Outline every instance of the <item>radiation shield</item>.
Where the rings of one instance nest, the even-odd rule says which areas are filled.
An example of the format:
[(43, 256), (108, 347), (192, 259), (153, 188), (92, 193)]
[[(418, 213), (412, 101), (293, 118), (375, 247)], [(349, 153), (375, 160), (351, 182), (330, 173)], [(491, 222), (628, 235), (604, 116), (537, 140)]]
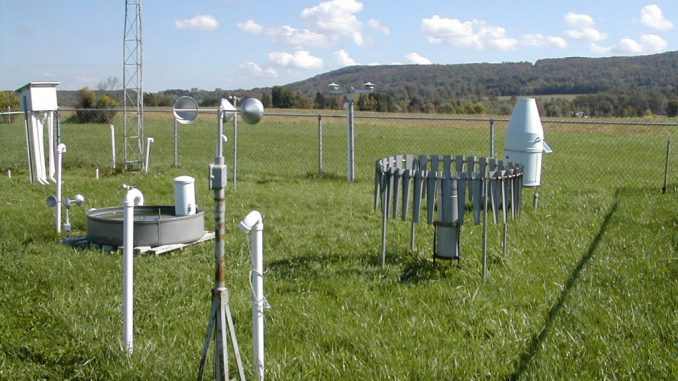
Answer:
[(198, 115), (198, 105), (196, 101), (191, 97), (187, 96), (182, 96), (177, 99), (174, 103), (172, 110), (174, 118), (179, 124), (186, 125), (190, 125), (197, 119)]

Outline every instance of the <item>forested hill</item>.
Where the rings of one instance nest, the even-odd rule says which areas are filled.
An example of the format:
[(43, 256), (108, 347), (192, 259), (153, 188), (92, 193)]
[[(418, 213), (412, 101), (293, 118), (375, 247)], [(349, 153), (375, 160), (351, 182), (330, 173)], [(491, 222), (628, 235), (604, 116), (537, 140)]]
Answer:
[[(652, 55), (631, 57), (543, 59), (533, 63), (520, 63), (436, 65), (388, 65), (347, 67), (283, 86), (242, 90), (169, 89), (156, 93), (144, 93), (144, 103), (148, 106), (169, 106), (177, 96), (188, 95), (194, 97), (202, 107), (217, 105), (221, 97), (231, 95), (259, 97), (266, 107), (289, 108), (340, 109), (343, 104), (343, 98), (329, 94), (327, 85), (332, 82), (356, 86), (368, 81), (376, 84), (375, 93), (359, 96), (357, 110), (391, 112), (414, 112), (468, 114), (509, 114), (514, 104), (513, 96), (536, 95), (543, 116), (632, 116), (659, 115), (678, 116), (678, 51)], [(95, 107), (120, 104), (122, 95), (120, 90), (97, 91), (96, 96), (76, 91), (59, 91), (59, 103), (63, 106)], [(0, 105), (2, 109), (18, 107), (18, 98), (11, 92), (0, 92)]]
[(534, 63), (520, 63), (436, 65), (401, 65), (353, 66), (322, 74), (303, 81), (292, 83), (288, 87), (311, 98), (318, 92), (326, 92), (327, 84), (331, 82), (351, 84), (359, 84), (370, 81), (376, 84), (378, 92), (385, 92), (397, 99), (418, 97), (425, 102), (430, 101), (477, 97), (531, 95), (574, 94), (590, 94), (631, 90), (658, 91), (667, 94), (678, 94), (678, 51), (652, 55), (631, 57), (543, 59)]

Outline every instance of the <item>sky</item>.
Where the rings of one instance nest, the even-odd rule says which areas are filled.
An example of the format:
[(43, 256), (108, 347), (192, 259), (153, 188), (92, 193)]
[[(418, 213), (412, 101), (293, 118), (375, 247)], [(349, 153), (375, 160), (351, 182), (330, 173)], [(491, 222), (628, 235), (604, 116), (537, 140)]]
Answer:
[[(439, 64), (534, 61), (544, 58), (580, 56), (588, 57), (645, 55), (678, 49), (678, 1), (596, 0), (543, 1), (526, 0), (466, 1), (418, 0), (414, 1), (362, 0), (301, 1), (297, 0), (260, 1), (222, 0), (143, 0), (144, 90), (155, 91), (172, 88), (231, 89), (260, 87), (285, 84), (350, 65)], [(15, 89), (30, 81), (59, 81), (62, 89), (94, 88), (108, 77), (122, 78), (122, 44), (125, 0), (0, 0), (0, 89)]]

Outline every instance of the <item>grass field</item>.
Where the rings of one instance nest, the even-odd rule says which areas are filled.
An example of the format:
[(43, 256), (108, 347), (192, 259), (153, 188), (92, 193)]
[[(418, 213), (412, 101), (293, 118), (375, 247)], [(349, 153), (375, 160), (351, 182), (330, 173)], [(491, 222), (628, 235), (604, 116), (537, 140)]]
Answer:
[[(345, 380), (520, 379), (678, 379), (678, 203), (675, 147), (669, 194), (661, 194), (666, 137), (678, 138), (677, 130), (637, 127), (548, 125), (545, 138), (556, 152), (545, 158), (540, 210), (533, 210), (528, 202), (520, 219), (510, 226), (510, 249), (506, 257), (500, 251), (500, 226), (490, 225), (490, 279), (481, 281), (480, 227), (464, 225), (461, 264), (431, 263), (432, 230), (428, 225), (418, 226), (418, 252), (408, 252), (409, 224), (392, 222), (386, 268), (379, 266), (380, 216), (371, 210), (372, 162), (381, 157), (397, 153), (486, 154), (487, 126), (481, 123), (359, 121), (357, 149), (358, 183), (345, 183), (345, 131), (340, 119), (325, 123), (326, 176), (318, 176), (315, 119), (267, 118), (260, 125), (240, 127), (238, 188), (227, 193), (227, 277), (240, 344), (249, 375), (251, 366), (251, 316), (248, 243), (235, 224), (253, 208), (265, 214), (266, 295), (272, 307), (266, 314), (267, 377), (272, 379)], [(53, 228), (53, 212), (44, 201), (54, 188), (26, 185), (24, 126), (0, 124), (0, 138), (6, 150), (0, 154), (0, 259), (0, 379), (194, 379), (210, 305), (214, 249), (208, 244), (161, 257), (135, 258), (135, 353), (130, 359), (121, 350), (121, 256), (90, 250), (77, 250), (61, 245)], [(151, 175), (111, 171), (108, 126), (67, 124), (64, 128), (65, 155), (64, 194), (84, 193), (90, 208), (119, 205), (123, 196), (122, 183), (139, 186), (149, 204), (173, 203), (172, 177), (186, 173), (197, 178), (198, 202), (208, 211), (207, 225), (211, 227), (213, 201), (206, 185), (207, 164), (212, 161), (216, 134), (209, 116), (182, 131), (182, 169), (171, 168), (170, 118), (155, 114), (147, 118), (146, 134), (155, 138)], [(76, 230), (84, 232), (84, 210), (71, 213)], [(94, 167), (101, 167), (102, 179), (94, 180)], [(10, 168), (13, 178), (3, 175)]]

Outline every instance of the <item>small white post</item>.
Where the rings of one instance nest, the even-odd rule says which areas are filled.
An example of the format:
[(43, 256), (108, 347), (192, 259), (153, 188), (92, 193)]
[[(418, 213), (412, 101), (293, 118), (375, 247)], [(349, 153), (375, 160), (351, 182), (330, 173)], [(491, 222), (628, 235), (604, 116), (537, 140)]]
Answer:
[(62, 169), (63, 155), (66, 151), (66, 146), (62, 143), (57, 146), (56, 169), (56, 201), (55, 210), (56, 216), (55, 220), (56, 230), (59, 235), (61, 232), (61, 226), (62, 204)]
[(112, 164), (112, 169), (116, 169), (116, 155), (115, 134), (115, 128), (113, 124), (110, 124), (111, 140), (111, 144)]
[[(233, 163), (233, 187), (235, 191), (237, 188), (237, 177), (238, 163), (237, 159), (238, 149), (238, 115), (236, 112), (233, 116), (234, 140)], [(233, 101), (233, 107), (237, 107), (238, 98), (234, 96)]]
[(11, 180), (12, 174), (10, 168), (9, 170), (8, 168), (7, 173), (8, 178), (10, 178)]
[(348, 103), (348, 113), (347, 146), (347, 177), (349, 182), (355, 182), (356, 178), (355, 173), (355, 142), (354, 119), (354, 102), (351, 94), (350, 93)]
[(257, 211), (251, 211), (240, 223), (240, 229), (249, 234), (251, 251), (252, 270), (251, 270), (253, 317), (253, 357), (254, 373), (259, 381), (263, 381), (265, 372), (264, 359), (265, 348), (264, 345), (264, 310), (266, 306), (266, 302), (263, 290), (263, 222), (261, 214)]
[(99, 175), (99, 167), (96, 167), (95, 170), (95, 179), (98, 180), (100, 176)]
[(123, 302), (122, 310), (123, 320), (123, 335), (124, 349), (130, 356), (133, 352), (133, 253), (134, 231), (134, 206), (143, 206), (144, 200), (143, 194), (138, 189), (129, 187), (123, 202), (124, 213), (123, 218)]
[(155, 140), (151, 137), (150, 136), (147, 140), (145, 156), (144, 172), (147, 174), (149, 169), (150, 161), (150, 157), (151, 145), (154, 141)]

